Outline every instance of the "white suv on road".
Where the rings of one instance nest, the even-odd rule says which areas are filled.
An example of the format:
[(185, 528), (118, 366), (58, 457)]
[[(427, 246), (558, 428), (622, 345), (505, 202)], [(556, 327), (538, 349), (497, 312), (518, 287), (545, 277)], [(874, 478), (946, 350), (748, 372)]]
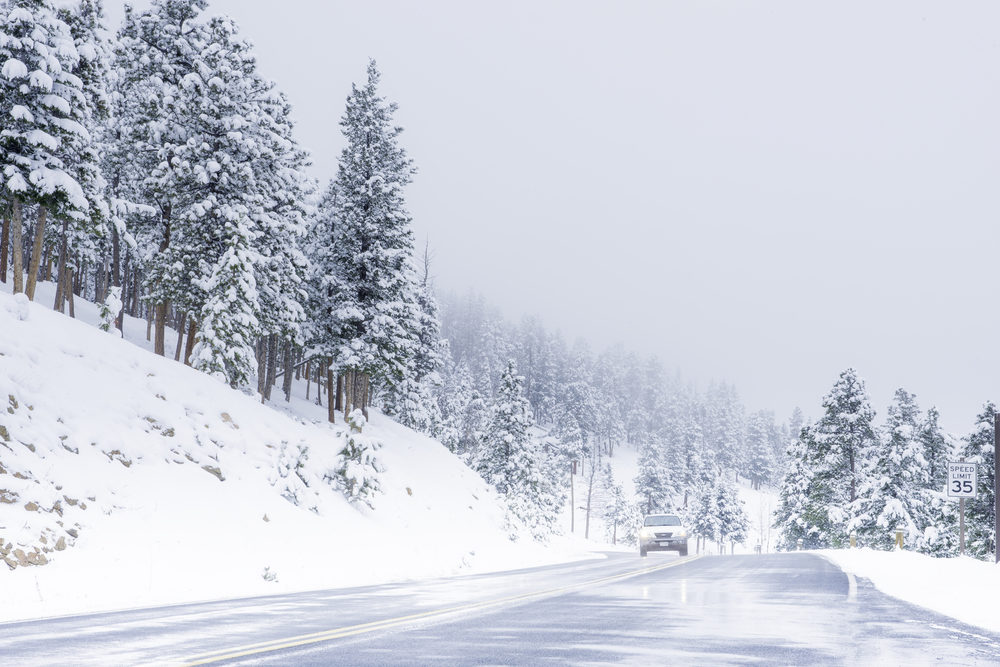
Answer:
[(650, 514), (645, 517), (643, 525), (639, 532), (639, 550), (640, 556), (645, 557), (648, 551), (677, 551), (680, 556), (686, 556), (688, 552), (688, 532), (677, 515), (669, 514)]

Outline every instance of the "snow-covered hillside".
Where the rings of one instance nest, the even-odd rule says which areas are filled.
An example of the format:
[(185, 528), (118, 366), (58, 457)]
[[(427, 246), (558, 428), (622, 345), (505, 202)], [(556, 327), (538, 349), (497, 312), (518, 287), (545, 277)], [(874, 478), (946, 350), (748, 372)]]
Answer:
[(78, 299), (76, 320), (50, 310), (52, 284), (41, 284), (34, 304), (0, 293), (0, 550), (10, 569), (3, 567), (0, 620), (187, 600), (277, 592), (505, 568), (584, 557), (588, 548), (582, 541), (558, 540), (545, 548), (528, 540), (511, 541), (504, 527), (504, 512), (495, 493), (443, 446), (374, 412), (364, 435), (383, 443), (378, 455), (384, 471), (374, 510), (349, 504), (330, 479), (343, 443), (344, 426), (323, 423), (325, 410), (297, 396), (289, 407), (271, 408), (173, 360), (157, 357), (144, 349), (145, 322), (128, 319), (125, 333), (140, 346), (95, 328), (96, 307)]

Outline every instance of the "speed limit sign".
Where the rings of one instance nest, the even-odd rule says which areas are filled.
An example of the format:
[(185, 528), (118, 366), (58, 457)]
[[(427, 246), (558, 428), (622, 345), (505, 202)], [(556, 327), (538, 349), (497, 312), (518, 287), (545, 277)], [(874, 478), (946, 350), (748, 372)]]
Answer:
[(971, 498), (976, 496), (977, 478), (977, 472), (975, 463), (957, 462), (948, 462), (948, 470), (947, 493), (948, 497)]

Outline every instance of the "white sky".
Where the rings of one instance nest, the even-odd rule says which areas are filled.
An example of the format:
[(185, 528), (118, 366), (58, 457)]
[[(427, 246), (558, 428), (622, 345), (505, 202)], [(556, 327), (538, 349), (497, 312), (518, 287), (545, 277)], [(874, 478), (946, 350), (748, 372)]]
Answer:
[[(851, 364), (866, 378), (880, 416), (898, 385), (916, 393), (923, 408), (936, 403), (948, 428), (965, 431), (985, 399), (1000, 400), (1000, 304), (996, 301), (1000, 245), (1000, 4), (990, 1), (834, 1), (436, 2), (215, 0), (208, 13), (230, 13), (258, 48), (261, 70), (285, 90), (295, 107), (299, 138), (315, 159), (314, 175), (324, 181), (333, 175), (342, 140), (337, 123), (352, 82), (363, 78), (368, 56), (378, 59), (385, 93), (398, 103), (403, 142), (421, 170), (408, 194), (418, 239), (430, 238), (438, 283), (443, 290), (478, 290), (514, 320), (533, 313), (571, 339), (582, 335), (598, 348), (619, 341), (635, 351), (654, 353), (701, 384), (713, 378), (735, 382), (749, 408), (773, 408), (782, 419), (798, 404), (812, 417), (840, 370)], [(121, 16), (116, 0), (107, 0), (112, 24)]]

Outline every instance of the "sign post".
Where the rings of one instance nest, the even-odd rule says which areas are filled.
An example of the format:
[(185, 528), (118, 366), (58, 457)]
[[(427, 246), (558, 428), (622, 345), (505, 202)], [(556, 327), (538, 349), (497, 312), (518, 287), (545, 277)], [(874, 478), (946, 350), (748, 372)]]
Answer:
[(960, 554), (964, 555), (965, 545), (965, 498), (975, 498), (977, 486), (977, 472), (976, 463), (958, 462), (948, 462), (947, 466), (948, 472), (947, 493), (948, 497), (958, 497), (960, 501)]
[(1000, 485), (1000, 456), (997, 456), (998, 449), (997, 444), (1000, 439), (1000, 413), (996, 413), (994, 423), (994, 491), (995, 515), (994, 540), (995, 562), (1000, 564), (1000, 547), (998, 547), (998, 538), (1000, 538), (1000, 494), (996, 493)]

